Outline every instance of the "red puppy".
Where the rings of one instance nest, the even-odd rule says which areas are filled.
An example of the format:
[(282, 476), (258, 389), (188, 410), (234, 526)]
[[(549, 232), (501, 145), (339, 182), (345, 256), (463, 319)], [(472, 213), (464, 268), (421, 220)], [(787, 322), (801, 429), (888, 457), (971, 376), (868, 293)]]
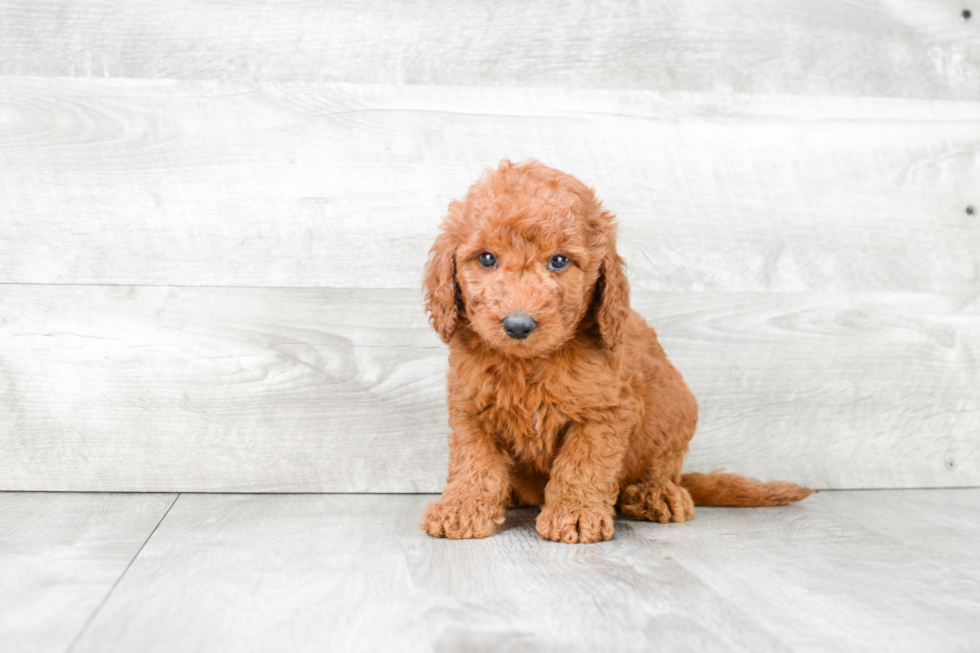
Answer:
[(433, 536), (457, 539), (488, 537), (503, 520), (507, 506), (541, 505), (536, 525), (541, 538), (571, 543), (605, 541), (613, 535), (615, 508), (633, 519), (682, 522), (694, 516), (694, 505), (756, 506), (781, 505), (807, 497), (812, 491), (786, 482), (763, 483), (731, 474), (681, 474), (682, 462), (697, 423), (697, 401), (658, 343), (654, 330), (629, 305), (629, 284), (615, 246), (615, 223), (589, 188), (571, 176), (534, 161), (518, 165), (506, 161), (472, 186), (463, 200), (452, 202), (426, 266), (424, 285), (431, 324), (450, 348), (448, 390), (450, 457), (447, 485), (440, 500), (427, 506), (420, 527)]

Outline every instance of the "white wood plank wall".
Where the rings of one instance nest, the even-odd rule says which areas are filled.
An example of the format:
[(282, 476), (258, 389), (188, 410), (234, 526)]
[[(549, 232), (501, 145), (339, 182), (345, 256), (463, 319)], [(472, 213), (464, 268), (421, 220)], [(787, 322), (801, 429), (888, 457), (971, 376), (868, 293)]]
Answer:
[(470, 3), (194, 2), (178, 3), (23, 2), (0, 6), (0, 490), (437, 492), (445, 471), (444, 348), (426, 326), (418, 288), (422, 265), (447, 203), (500, 158), (535, 157), (579, 176), (618, 214), (636, 307), (651, 321), (698, 396), (704, 413), (687, 466), (793, 479), (818, 487), (928, 487), (980, 485), (980, 16), (964, 17), (962, 4), (947, 1), (678, 3)]
[(495, 0), (362, 0), (172, 0), (163, 4), (152, 0), (6, 0), (0, 8), (0, 75), (297, 81), (561, 88), (624, 88), (684, 91), (975, 99), (980, 91), (980, 44), (975, 23), (962, 18), (970, 0), (774, 0), (677, 2), (673, 0)]

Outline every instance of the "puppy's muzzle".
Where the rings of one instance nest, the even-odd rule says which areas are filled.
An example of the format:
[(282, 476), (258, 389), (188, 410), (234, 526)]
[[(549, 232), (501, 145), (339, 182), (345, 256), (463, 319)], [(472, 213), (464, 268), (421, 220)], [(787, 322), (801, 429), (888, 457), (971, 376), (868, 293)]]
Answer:
[(526, 338), (533, 332), (536, 327), (536, 322), (529, 316), (523, 313), (516, 313), (506, 317), (503, 321), (503, 327), (508, 336), (513, 339), (522, 340)]

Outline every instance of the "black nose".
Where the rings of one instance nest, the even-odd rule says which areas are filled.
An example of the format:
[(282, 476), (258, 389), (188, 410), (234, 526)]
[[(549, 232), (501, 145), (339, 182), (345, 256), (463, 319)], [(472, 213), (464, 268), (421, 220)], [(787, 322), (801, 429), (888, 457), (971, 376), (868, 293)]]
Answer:
[(515, 339), (521, 340), (527, 338), (534, 330), (536, 326), (536, 322), (528, 315), (521, 313), (516, 313), (506, 317), (503, 321), (503, 327), (509, 337)]

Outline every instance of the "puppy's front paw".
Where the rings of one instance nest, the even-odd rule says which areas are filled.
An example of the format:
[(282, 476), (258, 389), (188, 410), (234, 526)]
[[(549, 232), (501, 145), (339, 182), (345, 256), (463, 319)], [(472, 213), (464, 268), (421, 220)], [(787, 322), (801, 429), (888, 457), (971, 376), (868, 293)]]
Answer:
[(419, 528), (434, 537), (445, 537), (451, 539), (483, 538), (493, 535), (496, 527), (504, 522), (505, 514), (503, 506), (496, 506), (475, 500), (451, 499), (444, 497), (440, 500), (429, 504), (424, 511)]
[(536, 521), (536, 528), (541, 538), (552, 541), (570, 543), (591, 543), (608, 540), (613, 536), (614, 529), (613, 510), (602, 505), (577, 504), (560, 502), (543, 508)]

